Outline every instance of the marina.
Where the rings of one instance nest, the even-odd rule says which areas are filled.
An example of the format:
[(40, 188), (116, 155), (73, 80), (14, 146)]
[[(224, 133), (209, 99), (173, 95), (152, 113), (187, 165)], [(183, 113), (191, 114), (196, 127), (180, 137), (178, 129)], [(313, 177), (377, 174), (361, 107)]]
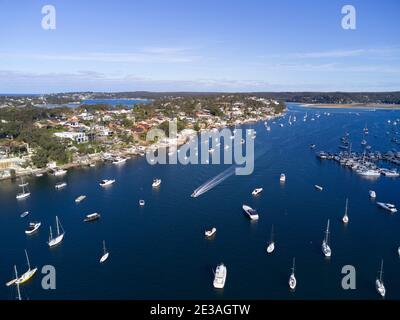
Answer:
[[(31, 299), (106, 298), (120, 299), (133, 298), (196, 298), (313, 299), (317, 298), (379, 299), (376, 283), (379, 260), (385, 260), (385, 299), (400, 299), (400, 283), (396, 276), (399, 265), (398, 215), (378, 207), (377, 202), (398, 205), (400, 180), (380, 174), (378, 178), (366, 178), (336, 161), (319, 160), (315, 152), (335, 149), (346, 131), (353, 142), (351, 149), (360, 157), (364, 153), (362, 145), (353, 141), (361, 141), (366, 120), (368, 124), (368, 142), (374, 150), (391, 150), (397, 146), (386, 133), (393, 125), (386, 122), (400, 117), (399, 111), (384, 110), (374, 112), (358, 110), (360, 117), (348, 110), (332, 110), (329, 117), (321, 110), (289, 105), (292, 124), (288, 126), (288, 115), (270, 123), (271, 131), (267, 131), (264, 123), (251, 124), (257, 132), (254, 149), (261, 155), (256, 157), (254, 174), (247, 176), (225, 175), (213, 179), (230, 166), (182, 166), (149, 166), (144, 158), (129, 159), (123, 167), (104, 162), (96, 166), (69, 170), (63, 178), (69, 185), (61, 192), (56, 192), (54, 186), (58, 178), (51, 175), (28, 179), (31, 195), (25, 201), (16, 201), (15, 196), (20, 190), (20, 181), (4, 181), (0, 186), (1, 202), (4, 208), (0, 217), (0, 242), (10, 244), (0, 248), (3, 259), (0, 272), (5, 284), (9, 280), (14, 264), (21, 270), (26, 263), (20, 253), (26, 248), (38, 268), (49, 263), (57, 268), (57, 290), (50, 292), (42, 289), (38, 276), (20, 287), (23, 296)], [(347, 264), (357, 265), (357, 290), (345, 291), (340, 288), (341, 267)], [(214, 273), (220, 261), (224, 261), (231, 271), (223, 290), (213, 288)], [(25, 236), (27, 221), (19, 218), (20, 213), (29, 210), (42, 225), (32, 237)], [(270, 241), (272, 225), (278, 232), (278, 247), (271, 256), (265, 253)], [(102, 212), (101, 222), (89, 226), (81, 221), (87, 212)], [(59, 227), (50, 239), (62, 238), (57, 248), (50, 250), (46, 244), (49, 226)], [(263, 218), (252, 224), (242, 208), (243, 202), (261, 214)], [(112, 248), (112, 259), (101, 265), (98, 260), (108, 251), (100, 246), (104, 238)], [(331, 259), (323, 259), (321, 244), (326, 235), (329, 230), (328, 246), (333, 250)], [(7, 287), (0, 287), (0, 296), (5, 299), (14, 298), (17, 286)], [(204, 239), (205, 229), (212, 226), (218, 230), (218, 235), (210, 242)], [(291, 291), (290, 264), (294, 270), (293, 256), (296, 256), (295, 291)], [(110, 188), (100, 188), (98, 182), (105, 178), (119, 180)], [(379, 159), (378, 167), (395, 170), (397, 164)], [(187, 271), (193, 276), (183, 284), (176, 280)], [(244, 279), (243, 273), (250, 273), (259, 280), (251, 283)], [(262, 184), (262, 196), (254, 197), (250, 192)], [(162, 188), (152, 188), (154, 176), (162, 180)], [(126, 274), (124, 283), (115, 282), (115, 274)], [(79, 194), (88, 196), (78, 206), (74, 201)], [(317, 192), (313, 187), (315, 182), (324, 187), (324, 192)], [(351, 221), (346, 226), (342, 219), (346, 211)], [(282, 172), (288, 177), (283, 184), (278, 181)], [(138, 199), (146, 199), (146, 206), (138, 207)], [(307, 121), (294, 121), (294, 114), (302, 120), (307, 111)], [(78, 264), (81, 268), (78, 275), (71, 270)], [(189, 197), (200, 186), (197, 197)], [(377, 201), (369, 196), (373, 189)], [(57, 215), (62, 222), (62, 226), (54, 219)], [(314, 143), (319, 150), (309, 148)], [(69, 233), (64, 237), (63, 226)], [(278, 130), (280, 122), (286, 125)]]

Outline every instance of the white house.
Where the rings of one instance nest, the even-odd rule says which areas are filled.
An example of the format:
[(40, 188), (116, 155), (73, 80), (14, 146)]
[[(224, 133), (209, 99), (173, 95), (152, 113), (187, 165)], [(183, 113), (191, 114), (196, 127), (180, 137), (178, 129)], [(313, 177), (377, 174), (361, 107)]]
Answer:
[(83, 132), (70, 132), (66, 131), (68, 132), (58, 132), (54, 133), (54, 135), (60, 138), (65, 139), (69, 139), (78, 143), (84, 143), (88, 141), (88, 139), (87, 135)]

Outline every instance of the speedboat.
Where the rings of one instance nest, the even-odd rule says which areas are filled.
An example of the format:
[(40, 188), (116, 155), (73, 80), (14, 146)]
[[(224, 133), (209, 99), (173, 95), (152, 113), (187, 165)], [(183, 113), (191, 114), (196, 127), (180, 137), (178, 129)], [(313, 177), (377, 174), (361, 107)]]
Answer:
[(376, 198), (376, 192), (372, 190), (370, 190), (369, 193), (370, 198), (374, 198), (372, 199)]
[(86, 215), (86, 216), (84, 220), (84, 222), (91, 222), (99, 219), (102, 216), (98, 213), (94, 213), (90, 214)]
[(76, 204), (77, 203), (79, 203), (85, 199), (87, 197), (84, 195), (82, 195), (78, 197), (75, 199)]
[(65, 182), (59, 182), (61, 183), (57, 183), (55, 186), (56, 189), (58, 190), (63, 188), (67, 186), (67, 183)]
[(224, 288), (225, 282), (226, 282), (227, 270), (226, 266), (222, 263), (219, 265), (218, 265), (215, 271), (213, 284), (214, 288), (216, 288), (220, 289)]
[(280, 182), (285, 182), (286, 181), (286, 177), (284, 173), (283, 172), (280, 176)]
[(249, 217), (252, 220), (257, 220), (259, 219), (259, 215), (258, 215), (257, 211), (249, 206), (245, 205), (242, 206), (242, 207), (245, 212)]
[(116, 157), (112, 163), (115, 164), (122, 164), (126, 162), (127, 160), (126, 158), (120, 157)]
[(257, 188), (253, 190), (252, 195), (255, 196), (262, 192), (263, 190), (263, 188)]
[(20, 216), (22, 218), (23, 218), (29, 215), (31, 213), (28, 211), (23, 212)]
[(41, 222), (30, 222), (27, 230), (25, 230), (25, 233), (28, 235), (30, 235), (37, 231), (41, 225)]
[(100, 186), (105, 187), (111, 185), (116, 181), (114, 180), (109, 180), (106, 179), (102, 180), (99, 184)]
[(381, 175), (379, 171), (374, 169), (360, 169), (355, 172), (362, 176), (371, 177), (379, 177)]
[(318, 185), (315, 185), (315, 188), (320, 191), (324, 190), (323, 189), (323, 187)]
[(157, 188), (155, 187), (159, 187), (161, 183), (161, 179), (154, 179), (152, 185), (152, 187)]
[(377, 205), (382, 208), (386, 210), (391, 212), (392, 213), (396, 213), (397, 211), (397, 210), (394, 204), (387, 203), (377, 202)]
[(216, 233), (216, 228), (214, 227), (210, 230), (206, 230), (205, 232), (205, 236), (210, 238), (211, 237)]
[(140, 206), (144, 206), (145, 205), (145, 201), (143, 200), (139, 200), (139, 204)]

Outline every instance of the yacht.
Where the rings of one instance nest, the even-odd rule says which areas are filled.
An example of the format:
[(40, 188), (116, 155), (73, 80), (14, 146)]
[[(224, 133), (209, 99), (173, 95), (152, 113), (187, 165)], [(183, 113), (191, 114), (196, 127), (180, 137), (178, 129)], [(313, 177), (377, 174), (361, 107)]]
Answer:
[(79, 203), (85, 199), (87, 197), (84, 195), (82, 195), (78, 197), (75, 199), (76, 204), (77, 203)]
[(31, 213), (28, 211), (23, 212), (20, 216), (22, 218), (23, 218), (29, 215)]
[(271, 236), (270, 241), (267, 248), (267, 253), (271, 253), (273, 252), (275, 248), (274, 237), (274, 228), (272, 224), (271, 232)]
[(215, 271), (214, 275), (214, 279), (213, 284), (214, 288), (216, 288), (220, 289), (224, 288), (225, 282), (226, 282), (227, 270), (226, 266), (222, 263), (219, 265), (218, 265)]
[(297, 285), (297, 281), (295, 275), (295, 258), (293, 258), (293, 261), (292, 272), (289, 278), (289, 286), (291, 290), (295, 290), (295, 289)]
[(376, 288), (379, 294), (383, 297), (385, 297), (386, 291), (383, 281), (383, 260), (381, 260), (381, 267), (379, 272), (379, 276), (376, 280)]
[(216, 231), (217, 231), (215, 227), (214, 227), (210, 230), (206, 230), (205, 232), (205, 236), (209, 238), (213, 236), (214, 234), (215, 236)]
[(27, 229), (26, 231), (25, 229), (25, 233), (28, 235), (30, 235), (34, 233), (38, 230), (41, 225), (41, 222), (30, 222)]
[[(50, 234), (48, 243), (49, 247), (53, 247), (61, 243), (64, 237), (65, 233), (60, 222), (59, 221), (57, 215), (56, 217), (57, 235), (54, 239), (53, 236), (51, 226), (50, 227)], [(60, 231), (61, 228), (61, 233)]]
[(392, 213), (396, 213), (397, 211), (397, 210), (394, 204), (387, 203), (377, 202), (377, 205), (382, 208), (386, 210), (391, 212)]
[(161, 179), (154, 179), (152, 185), (153, 188), (159, 187), (161, 183)]
[(382, 169), (381, 172), (384, 176), (389, 177), (399, 177), (400, 175), (400, 173), (399, 173), (395, 170)]
[(109, 257), (109, 253), (106, 249), (105, 242), (105, 240), (103, 240), (103, 254), (101, 258), (100, 259), (100, 263), (101, 263), (105, 262), (108, 258)]
[(329, 245), (329, 220), (328, 218), (327, 228), (325, 233), (325, 237), (322, 244), (322, 250), (326, 258), (327, 257), (331, 257), (331, 249)]
[(122, 164), (126, 162), (127, 160), (127, 158), (121, 157), (120, 157), (119, 156), (115, 158), (112, 163), (115, 164)]
[(286, 177), (284, 173), (283, 172), (280, 176), (280, 182), (285, 182), (286, 181)]
[(67, 186), (67, 183), (65, 182), (59, 182), (61, 183), (57, 183), (55, 186), (56, 189), (58, 190), (63, 188)]
[(349, 222), (348, 213), (348, 199), (346, 198), (345, 214), (344, 215), (342, 219), (343, 223), (347, 224)]
[(111, 185), (116, 181), (114, 180), (109, 180), (106, 179), (102, 180), (99, 184), (100, 186), (105, 187)]
[(53, 171), (53, 175), (56, 176), (62, 176), (66, 174), (67, 172), (67, 170), (61, 169), (57, 169)]
[(355, 172), (362, 176), (371, 177), (379, 177), (381, 175), (379, 171), (375, 169), (360, 169)]
[(43, 173), (39, 173), (41, 172), (37, 173), (36, 172), (35, 177), (39, 177), (38, 178), (43, 176)]
[(22, 188), (22, 192), (21, 192), (16, 195), (16, 199), (21, 200), (26, 198), (30, 196), (30, 193), (28, 187), (28, 183), (24, 183), (24, 181), (22, 177), (21, 180), (21, 184), (18, 186)]
[(376, 197), (376, 192), (372, 190), (370, 190), (369, 193), (370, 198), (371, 198), (375, 199)]
[(318, 185), (315, 185), (315, 188), (320, 191), (324, 190), (323, 189), (323, 187)]
[(144, 206), (145, 205), (145, 201), (143, 200), (139, 200), (139, 204), (140, 206)]
[(252, 195), (255, 196), (262, 192), (263, 190), (263, 188), (257, 188), (252, 191)]
[(28, 270), (23, 274), (19, 277), (16, 272), (16, 274), (15, 278), (6, 283), (6, 286), (10, 286), (14, 284), (18, 285), (26, 282), (34, 276), (38, 269), (36, 268), (31, 269), (31, 268), (28, 255), (26, 249), (25, 251), (26, 258), (27, 260)]
[(84, 220), (84, 222), (91, 222), (99, 219), (102, 216), (98, 213), (94, 213), (90, 214), (86, 215), (86, 216)]
[(252, 220), (258, 220), (259, 218), (259, 216), (256, 210), (246, 205), (243, 205), (242, 207), (245, 212), (249, 217)]

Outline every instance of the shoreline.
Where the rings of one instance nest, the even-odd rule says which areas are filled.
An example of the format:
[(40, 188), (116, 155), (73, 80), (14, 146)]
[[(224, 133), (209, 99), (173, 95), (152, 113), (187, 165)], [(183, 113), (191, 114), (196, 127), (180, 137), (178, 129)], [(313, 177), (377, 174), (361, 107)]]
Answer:
[(366, 109), (371, 110), (369, 109), (391, 110), (395, 110), (400, 109), (400, 104), (389, 104), (369, 103), (365, 104), (361, 103), (345, 104), (305, 104), (299, 103), (297, 104), (301, 107), (315, 108), (328, 109)]

